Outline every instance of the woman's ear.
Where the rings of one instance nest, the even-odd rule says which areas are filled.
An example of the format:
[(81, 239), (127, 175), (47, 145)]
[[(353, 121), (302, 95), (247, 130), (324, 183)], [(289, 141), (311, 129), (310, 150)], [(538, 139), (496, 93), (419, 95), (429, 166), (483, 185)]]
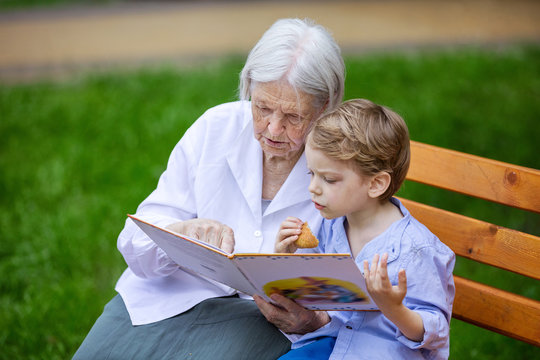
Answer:
[(326, 101), (322, 108), (320, 112), (322, 113), (320, 114), (324, 113), (324, 110), (325, 112), (327, 108), (329, 103), (329, 100), (326, 100)]
[(329, 102), (329, 100), (327, 100), (323, 105), (317, 112), (315, 117), (314, 118), (315, 120), (321, 117), (322, 115), (326, 110), (328, 106)]
[(381, 172), (372, 177), (368, 191), (368, 195), (372, 198), (377, 198), (383, 194), (384, 194), (390, 185), (391, 181), (391, 177), (389, 173), (385, 172)]

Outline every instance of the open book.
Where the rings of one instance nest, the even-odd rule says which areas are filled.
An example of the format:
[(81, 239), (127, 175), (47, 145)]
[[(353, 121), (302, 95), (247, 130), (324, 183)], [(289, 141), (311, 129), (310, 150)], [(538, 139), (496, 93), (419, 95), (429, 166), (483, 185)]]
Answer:
[(151, 224), (132, 215), (128, 215), (166, 254), (182, 268), (219, 282), (249, 295), (257, 294), (269, 301), (271, 294), (278, 293), (294, 300), (301, 305), (311, 310), (376, 310), (377, 308), (366, 290), (364, 278), (350, 254), (308, 254), (304, 253), (292, 254), (274, 254), (240, 253), (230, 254), (212, 245)]

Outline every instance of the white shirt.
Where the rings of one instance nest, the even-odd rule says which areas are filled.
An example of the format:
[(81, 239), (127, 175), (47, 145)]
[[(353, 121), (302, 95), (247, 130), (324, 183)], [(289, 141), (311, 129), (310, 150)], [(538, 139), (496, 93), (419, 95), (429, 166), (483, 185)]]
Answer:
[[(165, 226), (177, 221), (193, 218), (206, 218), (220, 221), (233, 229), (235, 236), (235, 252), (272, 253), (277, 232), (282, 221), (288, 216), (294, 216), (308, 222), (314, 231), (318, 231), (322, 218), (312, 204), (308, 190), (310, 178), (303, 154), (282, 186), (262, 215), (261, 203), (262, 195), (262, 150), (253, 133), (251, 106), (249, 102), (240, 101), (220, 105), (208, 110), (190, 127), (171, 154), (166, 171), (161, 175), (157, 188), (138, 207), (136, 214), (157, 225)], [(233, 289), (182, 270), (151, 240), (129, 219), (118, 239), (118, 248), (129, 265), (117, 283), (116, 289), (122, 297), (132, 320), (133, 325), (147, 324), (171, 317), (188, 310), (205, 299), (234, 294)]]

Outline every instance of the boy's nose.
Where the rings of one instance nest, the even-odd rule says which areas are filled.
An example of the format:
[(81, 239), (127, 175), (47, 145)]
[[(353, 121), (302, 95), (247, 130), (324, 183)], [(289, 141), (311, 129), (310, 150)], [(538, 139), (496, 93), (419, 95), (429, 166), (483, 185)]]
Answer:
[(313, 194), (318, 194), (319, 192), (319, 190), (314, 180), (312, 179), (308, 187), (308, 191)]

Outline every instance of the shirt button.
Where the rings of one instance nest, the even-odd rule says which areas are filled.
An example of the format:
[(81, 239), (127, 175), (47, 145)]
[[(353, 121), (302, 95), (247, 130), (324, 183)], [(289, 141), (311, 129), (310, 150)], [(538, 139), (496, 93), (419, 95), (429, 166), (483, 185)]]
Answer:
[(258, 230), (257, 229), (254, 233), (254, 236), (259, 237), (262, 235), (262, 232)]
[(352, 327), (347, 325), (346, 328), (350, 330), (352, 329)]

